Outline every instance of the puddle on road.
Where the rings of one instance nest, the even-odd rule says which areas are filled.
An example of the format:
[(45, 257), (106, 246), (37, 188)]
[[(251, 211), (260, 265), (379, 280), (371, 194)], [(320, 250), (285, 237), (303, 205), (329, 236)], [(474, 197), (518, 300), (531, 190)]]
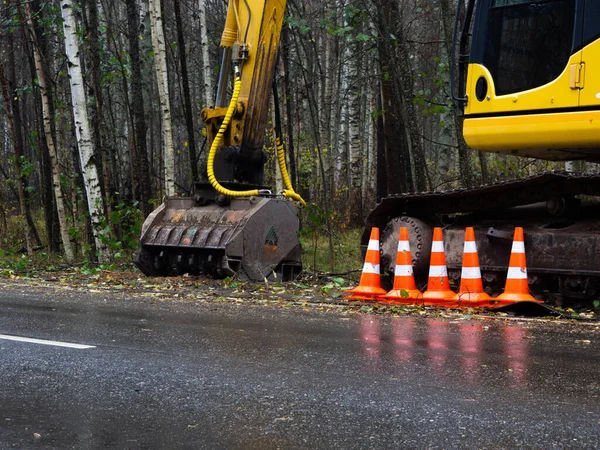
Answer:
[(508, 384), (515, 387), (524, 386), (529, 382), (530, 355), (528, 330), (516, 325), (499, 323), (487, 324), (460, 323), (436, 320), (422, 320), (415, 318), (395, 320), (374, 316), (360, 316), (358, 320), (357, 331), (361, 352), (365, 358), (365, 365), (368, 370), (377, 371), (389, 366), (390, 370), (410, 365), (419, 367), (440, 377), (460, 375), (467, 382), (475, 383), (493, 376), (507, 380)]

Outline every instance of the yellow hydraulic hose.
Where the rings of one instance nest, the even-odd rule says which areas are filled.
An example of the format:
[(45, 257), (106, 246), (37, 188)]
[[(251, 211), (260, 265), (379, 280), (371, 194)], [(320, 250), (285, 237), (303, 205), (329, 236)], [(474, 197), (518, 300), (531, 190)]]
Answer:
[[(242, 191), (233, 191), (222, 186), (216, 179), (214, 172), (214, 162), (216, 154), (236, 108), (237, 102), (241, 89), (241, 78), (236, 75), (232, 97), (227, 112), (217, 134), (214, 139), (209, 152), (207, 164), (207, 172), (209, 181), (214, 189), (221, 194), (232, 197), (239, 197), (258, 196), (262, 193), (265, 194), (270, 191), (259, 191), (258, 189)], [(305, 207), (306, 203), (299, 194), (294, 191), (287, 170), (283, 145), (278, 137), (277, 139), (277, 153), (279, 165), (283, 180), (286, 188), (283, 192), (284, 197), (292, 199), (299, 202)]]
[(287, 169), (285, 158), (284, 146), (280, 138), (276, 137), (277, 154), (280, 170), (284, 184), (285, 188), (286, 188), (283, 192), (284, 197), (292, 199), (301, 203), (306, 208), (306, 203), (304, 199), (298, 194), (294, 190)]
[(241, 79), (239, 75), (236, 75), (233, 93), (228, 109), (219, 130), (212, 143), (208, 157), (207, 166), (207, 172), (209, 181), (214, 189), (221, 194), (232, 197), (238, 197), (257, 196), (261, 194), (258, 189), (242, 191), (235, 191), (227, 189), (218, 182), (214, 174), (214, 162), (217, 151), (221, 143), (224, 134), (228, 127), (236, 108), (237, 102), (241, 89)]

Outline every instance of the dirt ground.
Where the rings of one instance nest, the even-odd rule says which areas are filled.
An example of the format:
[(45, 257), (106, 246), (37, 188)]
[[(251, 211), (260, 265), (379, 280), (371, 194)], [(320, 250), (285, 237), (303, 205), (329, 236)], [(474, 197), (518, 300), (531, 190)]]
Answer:
[(79, 269), (69, 270), (31, 273), (24, 275), (9, 273), (0, 273), (0, 290), (3, 286), (24, 289), (50, 289), (54, 291), (78, 291), (94, 293), (110, 292), (122, 294), (123, 298), (134, 297), (163, 302), (174, 301), (202, 303), (230, 303), (325, 311), (341, 311), (352, 314), (416, 315), (427, 317), (460, 319), (505, 320), (539, 320), (570, 323), (597, 323), (598, 317), (594, 311), (558, 311), (563, 315), (543, 316), (533, 318), (502, 312), (493, 312), (475, 309), (445, 309), (426, 307), (419, 305), (395, 305), (352, 301), (345, 299), (344, 290), (352, 287), (348, 281), (338, 277), (320, 277), (313, 275), (305, 275), (294, 282), (278, 283), (265, 282), (261, 283), (232, 280), (218, 280), (202, 276), (163, 277), (147, 277), (136, 271), (102, 271), (91, 274)]

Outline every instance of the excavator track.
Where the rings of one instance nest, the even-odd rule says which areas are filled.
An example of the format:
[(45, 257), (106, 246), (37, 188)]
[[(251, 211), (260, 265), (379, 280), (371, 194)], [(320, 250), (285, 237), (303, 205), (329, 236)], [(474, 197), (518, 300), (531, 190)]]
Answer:
[(516, 181), (502, 182), (469, 189), (394, 195), (383, 199), (368, 216), (361, 243), (364, 251), (368, 242), (370, 229), (375, 226), (382, 230), (382, 270), (392, 275), (394, 265), (398, 231), (401, 226), (409, 226), (416, 279), (423, 288), (426, 284), (431, 242), (431, 229), (435, 226), (444, 226), (446, 255), (451, 278), (457, 284), (460, 277), (464, 226), (475, 226), (484, 283), (490, 293), (499, 293), (504, 285), (514, 226), (525, 227), (529, 279), (532, 292), (552, 303), (587, 302), (600, 297), (600, 175), (571, 174), (563, 172), (549, 172)]
[(367, 219), (367, 225), (375, 226), (380, 218), (400, 214), (417, 217), (446, 214), (465, 213), (503, 209), (531, 204), (561, 197), (577, 195), (600, 196), (600, 174), (586, 175), (575, 175), (563, 172), (547, 172), (542, 174), (529, 177), (520, 180), (501, 182), (469, 189), (460, 189), (437, 192), (428, 192), (409, 194), (398, 194), (384, 198), (370, 214)]

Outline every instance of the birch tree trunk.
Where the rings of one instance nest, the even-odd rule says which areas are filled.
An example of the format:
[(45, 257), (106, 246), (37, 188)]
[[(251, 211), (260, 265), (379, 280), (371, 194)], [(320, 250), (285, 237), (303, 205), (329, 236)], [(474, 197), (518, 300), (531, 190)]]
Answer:
[(354, 40), (347, 45), (351, 50), (351, 56), (348, 62), (349, 72), (348, 76), (350, 84), (349, 89), (349, 137), (350, 141), (349, 146), (348, 176), (349, 190), (349, 206), (350, 218), (351, 223), (360, 223), (362, 220), (363, 188), (362, 190), (363, 178), (363, 152), (362, 154), (364, 136), (361, 132), (362, 94), (361, 78), (362, 76), (362, 58), (360, 41)]
[(212, 67), (210, 61), (209, 45), (207, 27), (206, 0), (198, 0), (199, 21), (200, 35), (200, 41), (202, 57), (203, 75), (204, 107), (210, 107), (214, 106), (214, 88)]
[(105, 210), (98, 173), (94, 158), (94, 150), (87, 112), (86, 98), (79, 54), (79, 46), (77, 29), (72, 0), (61, 0), (61, 15), (62, 13), (66, 54), (73, 109), (75, 128), (83, 179), (85, 188), (94, 241), (98, 255), (99, 262), (106, 262), (111, 258), (107, 246), (108, 237), (102, 223), (105, 218)]
[(169, 98), (169, 90), (165, 40), (164, 36), (162, 14), (160, 0), (150, 0), (150, 7), (151, 30), (154, 53), (154, 59), (158, 90), (162, 115), (162, 139), (164, 159), (165, 180), (165, 192), (167, 196), (175, 196), (174, 172), (175, 168), (174, 160), (173, 139)]
[[(338, 115), (339, 113), (337, 148), (335, 159), (334, 176), (335, 188), (334, 192), (338, 192), (345, 187), (349, 187), (348, 173), (344, 173), (344, 168), (348, 167), (346, 164), (348, 160), (349, 148), (349, 97), (348, 93), (350, 85), (349, 77), (351, 76), (349, 67), (352, 57), (350, 47), (346, 41), (340, 67), (339, 82), (339, 93), (340, 101)], [(344, 185), (346, 186), (341, 186), (343, 178), (345, 180)], [(348, 192), (345, 192), (345, 198), (348, 199)], [(348, 26), (347, 22), (344, 22), (344, 26)]]
[[(92, 126), (92, 134), (96, 155), (100, 155), (101, 166), (97, 168), (101, 174), (104, 191), (103, 192), (105, 200), (106, 217), (112, 217), (112, 202), (111, 175), (115, 170), (111, 156), (112, 152), (110, 146), (105, 138), (106, 134), (105, 121), (103, 107), (103, 98), (101, 76), (101, 61), (99, 31), (100, 26), (99, 17), (99, 12), (97, 0), (86, 0), (81, 2), (83, 7), (87, 12), (88, 22), (86, 25), (88, 37), (88, 45), (90, 57), (90, 61), (89, 72), (91, 76), (92, 83), (89, 91), (89, 96), (92, 101), (92, 115), (91, 120)], [(110, 224), (112, 233), (116, 236), (116, 226), (111, 219)]]
[(66, 218), (65, 207), (61, 186), (60, 170), (57, 151), (52, 133), (52, 122), (51, 111), (48, 96), (46, 78), (42, 58), (29, 4), (25, 4), (25, 12), (27, 25), (33, 44), (34, 59), (39, 88), (40, 88), (42, 104), (44, 131), (46, 142), (49, 152), (52, 171), (52, 182), (56, 204), (61, 239), (63, 246), (65, 261), (70, 264), (74, 261), (74, 256), (68, 231), (68, 226)]

